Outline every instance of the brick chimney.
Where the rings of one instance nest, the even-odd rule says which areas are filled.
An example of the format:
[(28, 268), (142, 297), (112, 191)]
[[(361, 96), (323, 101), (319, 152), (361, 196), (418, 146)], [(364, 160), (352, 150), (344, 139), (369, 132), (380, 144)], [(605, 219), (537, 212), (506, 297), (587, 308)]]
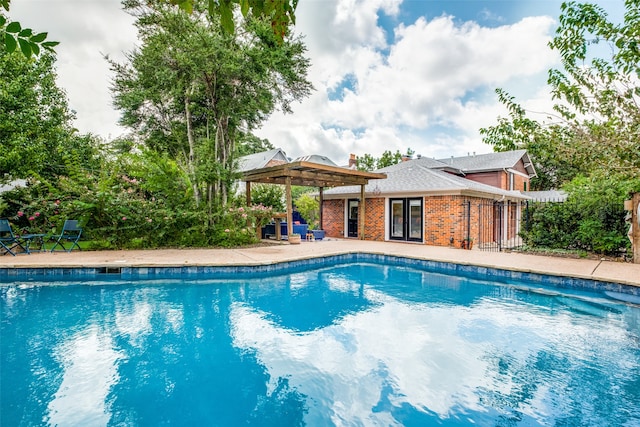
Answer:
[(356, 155), (352, 153), (349, 158), (349, 162), (348, 164), (349, 168), (355, 168), (357, 165), (357, 160)]
[(412, 157), (405, 154), (406, 155), (402, 155), (402, 162), (404, 162), (408, 161), (412, 159)]

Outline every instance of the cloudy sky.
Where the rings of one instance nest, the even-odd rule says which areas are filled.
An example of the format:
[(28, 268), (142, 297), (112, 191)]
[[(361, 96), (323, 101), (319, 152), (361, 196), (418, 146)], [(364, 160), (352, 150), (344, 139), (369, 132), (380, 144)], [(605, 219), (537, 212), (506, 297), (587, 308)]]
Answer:
[[(482, 143), (478, 129), (494, 124), (498, 116), (507, 114), (498, 103), (494, 90), (498, 87), (505, 89), (530, 111), (550, 111), (550, 101), (546, 81), (546, 70), (559, 65), (558, 55), (546, 46), (557, 26), (561, 0), (299, 0), (295, 33), (304, 35), (312, 65), (309, 76), (316, 90), (309, 98), (294, 107), (294, 114), (275, 113), (256, 133), (286, 151), (290, 158), (312, 153), (327, 155), (339, 164), (346, 163), (349, 154), (380, 156), (385, 150), (405, 152), (409, 148), (422, 155), (436, 158), (490, 152), (492, 147)], [(111, 107), (110, 73), (102, 54), (121, 60), (135, 46), (137, 38), (132, 19), (121, 10), (119, 0), (13, 0), (9, 16), (38, 31), (49, 31), (49, 39), (59, 41), (57, 66), (60, 87), (66, 90), (71, 108), (77, 112), (76, 127), (82, 132), (92, 132), (110, 140), (126, 132), (116, 124), (120, 114)], [(623, 0), (600, 0), (614, 21), (623, 14)]]

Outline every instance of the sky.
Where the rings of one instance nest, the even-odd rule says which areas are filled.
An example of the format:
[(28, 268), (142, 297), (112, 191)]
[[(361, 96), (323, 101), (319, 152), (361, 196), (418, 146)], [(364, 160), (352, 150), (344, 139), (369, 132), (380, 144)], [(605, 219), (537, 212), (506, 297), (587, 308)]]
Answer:
[[(294, 106), (292, 115), (275, 111), (255, 134), (282, 149), (292, 158), (313, 154), (326, 155), (338, 164), (347, 164), (350, 153), (380, 157), (385, 150), (405, 152), (410, 149), (423, 156), (440, 158), (492, 152), (491, 146), (483, 143), (478, 129), (496, 124), (498, 116), (508, 116), (495, 93), (496, 88), (504, 89), (537, 118), (544, 119), (552, 104), (546, 83), (547, 71), (560, 66), (559, 56), (547, 46), (557, 26), (561, 0), (300, 0), (296, 13), (295, 34), (303, 36), (311, 63), (308, 77), (315, 89), (309, 97)], [(50, 40), (59, 40), (57, 68), (59, 86), (66, 91), (70, 106), (76, 113), (75, 126), (83, 133), (91, 132), (109, 140), (128, 132), (118, 125), (119, 112), (113, 109), (110, 89), (112, 76), (103, 54), (121, 62), (136, 45), (137, 37), (132, 18), (122, 11), (119, 0), (12, 0), (9, 17), (38, 32), (47, 30)], [(615, 19), (623, 16), (623, 0), (600, 0), (599, 4)]]

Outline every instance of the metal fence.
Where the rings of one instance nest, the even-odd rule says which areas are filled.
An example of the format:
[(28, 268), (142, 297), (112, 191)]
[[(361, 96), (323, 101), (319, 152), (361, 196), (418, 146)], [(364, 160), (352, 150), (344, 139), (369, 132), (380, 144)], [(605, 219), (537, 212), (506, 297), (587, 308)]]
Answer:
[(483, 251), (497, 252), (522, 246), (523, 242), (519, 234), (523, 223), (523, 218), (526, 208), (526, 202), (492, 201), (485, 201), (474, 203), (468, 200), (465, 204), (465, 228), (466, 240), (474, 243), (475, 247)]

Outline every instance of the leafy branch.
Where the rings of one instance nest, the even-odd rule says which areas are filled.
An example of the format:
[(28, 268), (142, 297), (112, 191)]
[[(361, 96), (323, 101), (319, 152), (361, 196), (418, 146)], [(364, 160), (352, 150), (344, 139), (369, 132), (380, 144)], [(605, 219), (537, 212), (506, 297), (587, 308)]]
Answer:
[[(22, 27), (20, 23), (16, 21), (10, 22), (2, 15), (0, 15), (0, 37), (4, 38), (4, 42), (7, 52), (12, 53), (19, 47), (24, 56), (28, 58), (32, 55), (39, 55), (42, 49), (53, 51), (53, 48), (60, 42), (52, 41), (45, 41), (47, 36), (47, 32), (34, 33), (32, 29)], [(10, 0), (0, 0), (0, 9), (9, 10)]]
[(290, 24), (295, 24), (295, 11), (299, 0), (158, 0), (161, 2), (170, 3), (191, 14), (197, 1), (207, 1), (207, 7), (210, 18), (219, 16), (222, 27), (227, 33), (232, 34), (235, 30), (235, 25), (233, 17), (233, 10), (235, 5), (239, 5), (241, 13), (246, 18), (250, 11), (254, 16), (269, 19), (273, 32), (280, 43), (283, 39)]

